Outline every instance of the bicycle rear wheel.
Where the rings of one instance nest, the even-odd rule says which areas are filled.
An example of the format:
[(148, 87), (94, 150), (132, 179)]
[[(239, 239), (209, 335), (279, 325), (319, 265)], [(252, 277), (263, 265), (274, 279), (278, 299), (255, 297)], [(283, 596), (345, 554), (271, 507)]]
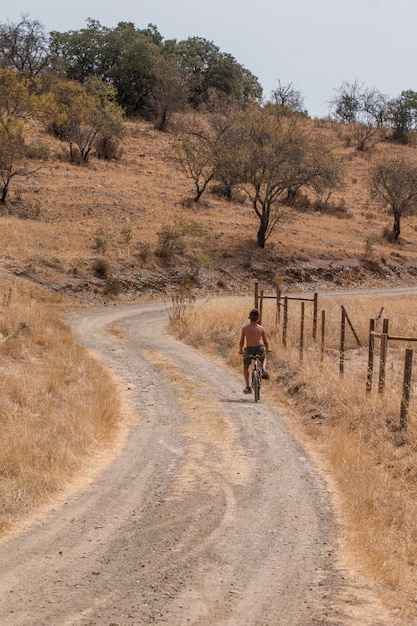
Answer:
[(253, 374), (253, 379), (254, 397), (256, 403), (260, 400), (260, 376), (258, 371), (254, 369)]

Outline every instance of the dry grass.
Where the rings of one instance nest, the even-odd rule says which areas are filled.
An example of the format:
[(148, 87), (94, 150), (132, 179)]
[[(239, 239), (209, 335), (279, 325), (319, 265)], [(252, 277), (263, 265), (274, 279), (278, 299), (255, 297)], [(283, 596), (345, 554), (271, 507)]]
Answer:
[[(390, 144), (379, 144), (372, 152), (362, 153), (346, 147), (334, 125), (324, 123), (313, 131), (324, 133), (346, 160), (346, 188), (330, 199), (336, 207), (344, 202), (346, 213), (318, 212), (311, 209), (299, 211), (292, 221), (277, 228), (262, 251), (256, 245), (257, 218), (242, 194), (230, 203), (208, 192), (198, 204), (191, 201), (194, 186), (165, 158), (171, 139), (170, 135), (154, 131), (150, 125), (140, 122), (128, 122), (121, 161), (106, 163), (93, 159), (87, 167), (72, 165), (62, 158), (62, 143), (32, 127), (34, 143), (47, 143), (52, 156), (46, 166), (34, 177), (20, 179), (11, 185), (10, 200), (0, 220), (0, 231), (6, 269), (19, 272), (50, 287), (94, 298), (131, 297), (163, 291), (171, 270), (193, 270), (211, 292), (237, 292), (244, 282), (260, 273), (271, 276), (277, 267), (283, 268), (287, 287), (311, 279), (309, 266), (317, 266), (327, 274), (325, 280), (318, 276), (316, 280), (347, 287), (382, 280), (391, 271), (390, 281), (399, 283), (410, 278), (406, 270), (414, 267), (417, 255), (417, 218), (409, 217), (402, 219), (402, 236), (400, 244), (391, 244), (383, 238), (384, 229), (392, 227), (392, 218), (370, 203), (365, 189), (368, 164), (382, 152), (396, 149)], [(175, 258), (170, 266), (157, 254), (158, 234), (165, 227), (175, 228), (181, 233), (183, 252)], [(402, 146), (410, 159), (417, 160), (416, 150)], [(97, 262), (106, 264), (105, 276), (95, 272)], [(299, 275), (291, 270), (301, 265), (308, 270)], [(157, 273), (163, 274), (165, 280), (157, 287)], [(398, 268), (398, 275), (390, 269), (393, 264)], [(352, 264), (360, 262), (361, 272)], [(340, 265), (345, 271), (335, 272)]]
[[(275, 305), (270, 303), (264, 307), (263, 324), (269, 329), (273, 352), (270, 358), (271, 383), (266, 390), (268, 398), (280, 407), (285, 407), (291, 428), (309, 449), (333, 487), (336, 505), (345, 537), (344, 563), (347, 567), (354, 563), (361, 572), (381, 585), (384, 602), (397, 609), (405, 620), (415, 616), (415, 576), (417, 536), (417, 418), (417, 377), (413, 377), (413, 393), (407, 430), (400, 430), (399, 425), (404, 349), (412, 344), (389, 343), (386, 388), (383, 396), (374, 389), (370, 395), (366, 390), (368, 321), (384, 308), (383, 316), (390, 319), (391, 334), (417, 337), (417, 323), (414, 316), (417, 297), (395, 297), (365, 298), (351, 296), (342, 298), (326, 298), (319, 303), (326, 312), (328, 323), (325, 354), (321, 362), (319, 345), (307, 337), (302, 361), (300, 361), (299, 338), (300, 318), (299, 303), (292, 303), (287, 348), (282, 345), (282, 326), (275, 326)], [(220, 358), (225, 358), (229, 365), (241, 372), (241, 358), (237, 352), (240, 327), (245, 321), (251, 302), (247, 299), (232, 299), (228, 302), (212, 300), (193, 306), (171, 325), (182, 338)], [(344, 378), (339, 374), (340, 304), (345, 306), (364, 346), (359, 348), (349, 332)], [(306, 328), (310, 329), (311, 317), (306, 316)]]
[(69, 482), (80, 469), (88, 456), (95, 452), (115, 434), (119, 407), (112, 380), (102, 367), (81, 348), (61, 319), (59, 302), (37, 288), (17, 282), (11, 287), (9, 280), (0, 282), (0, 293), (4, 294), (1, 308), (0, 329), (1, 344), (0, 391), (0, 535), (18, 520), (22, 520)]
[[(13, 179), (9, 202), (0, 219), (4, 276), (0, 282), (4, 296), (1, 308), (0, 491), (3, 530), (17, 517), (23, 516), (71, 478), (84, 457), (112, 435), (117, 412), (112, 382), (101, 368), (75, 343), (60, 319), (59, 310), (65, 303), (28, 284), (42, 284), (49, 293), (62, 292), (82, 301), (136, 299), (169, 293), (172, 276), (185, 269), (194, 272), (210, 294), (243, 294), (252, 297), (253, 279), (282, 281), (284, 288), (297, 291), (318, 290), (331, 286), (356, 287), (371, 284), (403, 284), (415, 281), (417, 258), (417, 217), (403, 218), (401, 243), (391, 245), (383, 236), (384, 229), (391, 227), (391, 218), (369, 203), (365, 184), (369, 164), (376, 156), (398, 150), (417, 163), (416, 149), (384, 143), (364, 154), (346, 146), (346, 129), (322, 121), (314, 131), (324, 133), (346, 160), (346, 188), (334, 197), (335, 206), (345, 203), (346, 213), (300, 211), (293, 220), (275, 231), (264, 250), (256, 248), (257, 217), (241, 196), (229, 203), (209, 193), (198, 205), (192, 202), (193, 187), (164, 157), (171, 137), (153, 130), (149, 123), (129, 122), (121, 160), (110, 164), (94, 160), (85, 168), (66, 162), (60, 143), (33, 126), (33, 142), (48, 144), (53, 158), (36, 177)], [(343, 385), (338, 374), (337, 352), (340, 326), (340, 301), (326, 300), (326, 355), (320, 369), (317, 348), (307, 341), (302, 367), (298, 359), (299, 313), (291, 308), (287, 352), (282, 351), (280, 332), (274, 336), (271, 370), (280, 376), (274, 387), (278, 401), (295, 410), (292, 425), (319, 456), (341, 493), (340, 506), (352, 550), (360, 556), (362, 566), (395, 591), (405, 606), (411, 589), (416, 540), (414, 423), (412, 410), (408, 432), (398, 432), (398, 382), (401, 377), (401, 359), (390, 361), (385, 399), (365, 396), (366, 348), (356, 348), (350, 334)], [(219, 349), (218, 356), (240, 371), (241, 365), (236, 347), (240, 325), (246, 321), (248, 299), (235, 305), (211, 301), (204, 307), (194, 307), (180, 294), (176, 331), (202, 349)], [(393, 334), (416, 334), (411, 302), (389, 299), (368, 301), (350, 299), (342, 302), (365, 345), (370, 317), (376, 317), (383, 305)], [(184, 248), (170, 267), (156, 253), (159, 232), (166, 226), (180, 230)], [(274, 328), (275, 315), (266, 307), (264, 318), (267, 328)], [(311, 420), (311, 414), (326, 413), (325, 419)], [(319, 277), (309, 270), (314, 266), (324, 271)], [(118, 336), (121, 331), (115, 326), (111, 332)]]

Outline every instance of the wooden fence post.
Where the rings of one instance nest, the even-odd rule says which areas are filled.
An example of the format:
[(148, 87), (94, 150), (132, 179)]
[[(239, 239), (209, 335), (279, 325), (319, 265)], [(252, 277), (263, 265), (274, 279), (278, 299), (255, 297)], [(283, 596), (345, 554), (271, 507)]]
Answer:
[(373, 333), (375, 328), (375, 319), (370, 319), (369, 341), (368, 346), (368, 358), (367, 375), (366, 390), (368, 393), (372, 391), (373, 372), (374, 350), (374, 337)]
[(282, 341), (285, 348), (287, 344), (287, 333), (288, 313), (288, 299), (286, 296), (284, 299), (284, 307), (283, 322), (282, 337)]
[(262, 289), (260, 292), (260, 300), (259, 309), (261, 322), (262, 324), (262, 316), (263, 308), (264, 292)]
[(406, 349), (405, 363), (404, 368), (404, 373), (403, 388), (401, 405), (400, 420), (400, 425), (401, 429), (405, 429), (407, 427), (408, 415), (410, 398), (410, 394), (412, 370), (413, 349)]
[(384, 318), (383, 323), (383, 331), (381, 335), (380, 360), (379, 375), (379, 379), (378, 392), (383, 393), (385, 386), (386, 362), (387, 354), (388, 338), (388, 334), (389, 320)]
[(259, 285), (257, 279), (254, 284), (254, 308), (258, 308), (258, 293)]
[(321, 310), (321, 342), (320, 355), (320, 359), (322, 362), (324, 357), (325, 339), (325, 310)]
[(346, 313), (344, 308), (342, 305), (341, 309), (342, 311), (341, 324), (340, 347), (340, 359), (339, 368), (340, 374), (343, 378), (344, 372), (344, 365), (345, 343), (345, 339), (346, 317)]
[(276, 286), (276, 302), (277, 306), (276, 311), (276, 324), (278, 325), (280, 324), (281, 310), (281, 302), (280, 304), (281, 296), (281, 290), (278, 284)]
[(313, 340), (316, 340), (317, 334), (318, 313), (318, 294), (314, 292), (313, 307)]
[(382, 333), (381, 336), (380, 359), (379, 375), (379, 379), (378, 392), (383, 393), (385, 386), (386, 362), (388, 337), (387, 333)]
[(300, 361), (304, 360), (303, 359), (304, 338), (304, 332), (305, 312), (305, 302), (301, 302), (301, 312), (300, 333)]

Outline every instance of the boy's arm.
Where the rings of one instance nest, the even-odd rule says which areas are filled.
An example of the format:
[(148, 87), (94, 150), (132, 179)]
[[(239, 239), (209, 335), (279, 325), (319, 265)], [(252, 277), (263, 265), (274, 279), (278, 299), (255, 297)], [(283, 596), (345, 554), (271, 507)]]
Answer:
[(245, 338), (245, 332), (243, 328), (242, 329), (239, 344), (239, 353), (242, 353), (243, 351), (244, 342)]

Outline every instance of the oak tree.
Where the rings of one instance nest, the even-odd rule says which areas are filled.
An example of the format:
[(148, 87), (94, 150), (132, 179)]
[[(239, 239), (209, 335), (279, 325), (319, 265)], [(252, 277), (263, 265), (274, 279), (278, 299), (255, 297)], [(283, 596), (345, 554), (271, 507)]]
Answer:
[(390, 212), (393, 216), (393, 236), (395, 240), (398, 240), (401, 230), (400, 225), (401, 217), (408, 214), (416, 212), (417, 206), (417, 167), (408, 161), (403, 157), (396, 156), (386, 159), (377, 161), (369, 170), (369, 189), (371, 197)]
[[(327, 187), (329, 193), (342, 182), (341, 163), (334, 155), (323, 139), (307, 131), (298, 116), (280, 115), (280, 109), (272, 106), (262, 107), (253, 106), (237, 112), (230, 127), (219, 139), (223, 154), (227, 155), (226, 162), (230, 178), (249, 198), (254, 212), (259, 220), (257, 235), (258, 245), (263, 249), (268, 238), (279, 223), (284, 221), (294, 209), (285, 201), (289, 194), (294, 195), (302, 188), (310, 189), (322, 195)], [(219, 159), (219, 170), (223, 164)]]
[(24, 121), (34, 115), (36, 107), (36, 97), (29, 91), (32, 80), (22, 75), (18, 75), (13, 69), (0, 69), (0, 203), (4, 204), (7, 198), (11, 181), (15, 176), (27, 176), (37, 171), (40, 167), (29, 169), (26, 157), (27, 149), (24, 133)]

